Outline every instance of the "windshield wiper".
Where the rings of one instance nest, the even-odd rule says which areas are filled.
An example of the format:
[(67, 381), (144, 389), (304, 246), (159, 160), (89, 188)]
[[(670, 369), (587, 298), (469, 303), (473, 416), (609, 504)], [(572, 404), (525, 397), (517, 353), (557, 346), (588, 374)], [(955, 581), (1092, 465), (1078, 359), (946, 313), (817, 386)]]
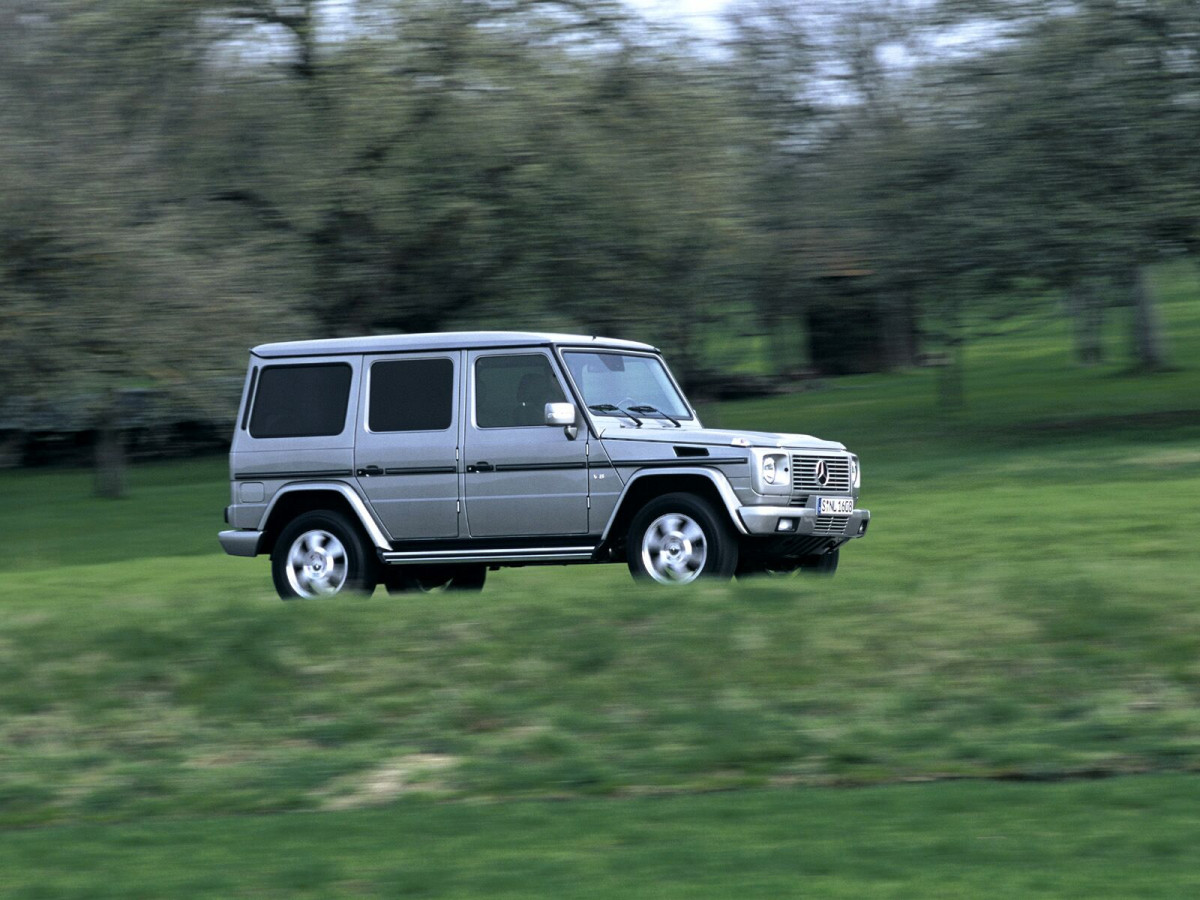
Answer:
[(665, 413), (650, 405), (642, 404), (644, 405), (631, 406), (630, 409), (635, 412), (650, 414), (657, 414), (670, 421), (677, 428), (682, 427), (680, 422), (673, 417)]
[(638, 428), (642, 426), (642, 420), (631, 413), (615, 405), (606, 403), (604, 404), (597, 404), (589, 405), (589, 409), (597, 412), (604, 413), (617, 412), (629, 418), (635, 422)]

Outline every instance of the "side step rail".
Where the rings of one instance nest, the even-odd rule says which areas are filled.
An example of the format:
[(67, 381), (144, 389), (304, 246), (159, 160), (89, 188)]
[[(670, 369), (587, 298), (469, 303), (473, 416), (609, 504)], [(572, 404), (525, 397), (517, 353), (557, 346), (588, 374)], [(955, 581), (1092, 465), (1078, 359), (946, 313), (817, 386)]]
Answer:
[(593, 558), (597, 549), (594, 545), (593, 546), (561, 547), (497, 548), (493, 549), (481, 548), (433, 551), (380, 551), (379, 557), (382, 562), (389, 565), (450, 563), (558, 562), (585, 561)]

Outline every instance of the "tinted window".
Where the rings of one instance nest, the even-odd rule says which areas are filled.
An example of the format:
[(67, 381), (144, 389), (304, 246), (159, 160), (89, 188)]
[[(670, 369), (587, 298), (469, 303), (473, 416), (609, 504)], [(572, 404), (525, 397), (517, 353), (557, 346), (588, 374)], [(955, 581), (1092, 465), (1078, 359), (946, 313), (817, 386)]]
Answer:
[(482, 428), (545, 425), (545, 403), (562, 402), (566, 399), (547, 358), (539, 355), (492, 356), (480, 358), (476, 364), (475, 388), (476, 394), (476, 423)]
[(251, 436), (259, 438), (327, 436), (340, 434), (344, 428), (352, 373), (350, 366), (343, 363), (264, 367), (260, 372), (250, 425)]
[(454, 373), (452, 360), (444, 359), (415, 359), (377, 362), (370, 368), (369, 429), (374, 432), (426, 431), (444, 430), (450, 427), (452, 420)]
[(251, 408), (253, 401), (259, 371), (258, 367), (253, 367), (251, 374), (249, 384), (246, 391), (245, 405), (241, 423), (241, 428), (243, 431), (248, 429), (249, 420)]

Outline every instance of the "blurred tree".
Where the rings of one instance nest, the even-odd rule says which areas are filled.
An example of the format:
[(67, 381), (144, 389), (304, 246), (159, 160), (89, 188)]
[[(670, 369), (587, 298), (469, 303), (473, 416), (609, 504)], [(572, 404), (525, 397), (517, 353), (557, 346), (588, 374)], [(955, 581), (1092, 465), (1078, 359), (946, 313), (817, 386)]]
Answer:
[[(1085, 361), (1096, 361), (1104, 303), (1099, 284), (1115, 284), (1131, 311), (1131, 347), (1135, 367), (1152, 371), (1168, 365), (1165, 339), (1145, 269), (1152, 263), (1190, 249), (1200, 220), (1200, 180), (1194, 148), (1200, 141), (1200, 17), (1196, 4), (1171, 0), (1082, 0), (1067, 8), (1045, 1), (981, 6), (991, 22), (994, 47), (949, 69), (958, 87), (969, 91), (976, 106), (960, 127), (978, 135), (973, 148), (980, 203), (1004, 230), (979, 237), (989, 249), (995, 267), (1012, 279), (1034, 276), (1068, 292), (1068, 308), (1076, 318), (1077, 354)], [(961, 21), (980, 18), (981, 5), (950, 2), (940, 7)]]
[(807, 369), (812, 357), (803, 323), (816, 282), (798, 249), (803, 230), (820, 224), (809, 213), (801, 185), (822, 121), (812, 89), (818, 63), (816, 50), (810, 35), (813, 23), (801, 5), (775, 0), (760, 0), (733, 5), (727, 14), (731, 35), (726, 48), (732, 53), (727, 77), (752, 123), (742, 131), (737, 144), (749, 171), (745, 216), (753, 239), (748, 276), (760, 328), (769, 337), (773, 367), (777, 373)]
[(836, 371), (912, 365), (924, 340), (942, 363), (939, 394), (949, 407), (962, 402), (962, 343), (1064, 291), (1082, 362), (1098, 361), (1109, 294), (1128, 303), (1136, 364), (1149, 370), (1169, 363), (1145, 267), (1200, 243), (1200, 6), (1189, 0), (961, 0), (819, 3), (752, 0), (733, 9), (728, 56), (702, 52), (646, 26), (614, 0), (297, 0), (13, 0), (0, 6), (0, 386), (6, 396), (93, 396), (102, 459), (119, 462), (119, 398), (127, 388), (156, 386), (196, 406), (229, 402), (210, 376), (239, 371), (246, 344), (267, 338), (491, 325), (605, 332), (652, 340), (669, 349), (689, 380), (703, 381), (713, 364), (743, 368), (741, 334), (767, 334), (777, 372), (818, 362)]
[[(732, 14), (734, 65), (732, 76), (759, 122), (761, 133), (753, 147), (758, 157), (756, 190), (752, 202), (761, 244), (757, 300), (768, 333), (780, 331), (784, 322), (808, 333), (804, 359), (827, 372), (871, 371), (914, 364), (918, 347), (913, 285), (889, 270), (884, 257), (891, 242), (881, 233), (879, 196), (870, 190), (879, 148), (888, 146), (912, 105), (905, 77), (884, 63), (885, 55), (913, 39), (917, 20), (908, 4), (887, 2), (799, 4), (760, 0), (735, 7)], [(795, 354), (787, 342), (779, 342), (783, 353)]]
[(6, 201), (0, 209), (0, 295), (4, 301), (0, 370), (5, 395), (33, 397), (46, 409), (62, 408), (65, 400), (91, 396), (92, 421), (67, 423), (71, 428), (90, 427), (96, 435), (98, 493), (118, 496), (123, 487), (120, 394), (126, 388), (153, 385), (178, 395), (183, 403), (228, 407), (230, 396), (210, 380), (238, 365), (243, 337), (265, 308), (248, 301), (253, 289), (239, 254), (201, 246), (189, 232), (193, 217), (175, 193), (174, 174), (190, 134), (189, 101), (197, 89), (202, 58), (195, 45), (194, 30), (202, 24), (198, 4), (163, 2), (117, 3), (100, 10), (90, 3), (9, 3), (0, 32), (0, 182)]
[[(630, 43), (619, 6), (540, 3), (464, 4), (430, 3), (379, 6), (380, 16), (369, 32), (345, 37), (310, 57), (300, 77), (273, 78), (274, 62), (264, 48), (259, 64), (230, 67), (221, 72), (231, 90), (212, 96), (205, 117), (261, 136), (247, 157), (245, 142), (231, 139), (204, 150), (215, 199), (246, 209), (260, 224), (302, 235), (313, 277), (310, 306), (328, 329), (341, 332), (426, 330), (519, 315), (530, 324), (637, 332), (662, 340), (681, 352), (686, 369), (705, 310), (728, 308), (706, 271), (727, 273), (738, 237), (739, 172), (726, 163), (733, 109), (704, 66)], [(265, 26), (275, 22), (274, 7), (239, 7), (235, 19)], [(672, 307), (685, 314), (650, 316), (648, 310)]]

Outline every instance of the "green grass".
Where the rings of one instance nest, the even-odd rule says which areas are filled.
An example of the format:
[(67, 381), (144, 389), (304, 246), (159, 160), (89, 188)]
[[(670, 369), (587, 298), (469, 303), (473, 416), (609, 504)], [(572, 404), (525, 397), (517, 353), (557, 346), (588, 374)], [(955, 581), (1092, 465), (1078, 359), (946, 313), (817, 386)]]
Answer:
[[(127, 500), (93, 501), (87, 472), (47, 471), (0, 474), (0, 526), (9, 574), (0, 591), (0, 896), (438, 895), (672, 896), (785, 895), (797, 883), (822, 896), (1101, 895), (1161, 894), (1195, 876), (1194, 771), (1200, 767), (1200, 377), (1200, 284), (1182, 267), (1161, 278), (1178, 371), (1132, 376), (1118, 362), (1090, 371), (1071, 364), (1058, 323), (971, 346), (965, 411), (950, 416), (934, 408), (933, 371), (844, 379), (823, 389), (706, 411), (709, 423), (807, 432), (845, 440), (865, 460), (864, 503), (875, 513), (869, 537), (847, 548), (835, 580), (769, 580), (662, 592), (634, 586), (619, 566), (511, 570), (493, 575), (484, 594), (282, 604), (271, 594), (266, 562), (221, 556), (214, 539), (227, 498), (224, 459), (136, 469)], [(1053, 777), (1157, 772), (1116, 782), (1026, 786), (951, 783), (838, 791), (830, 787), (951, 778)], [(129, 863), (99, 888), (94, 874), (110, 856)]]
[(0, 495), (3, 499), (0, 525), (11, 566), (21, 571), (51, 570), (58, 567), (169, 556), (219, 553), (216, 534), (223, 526), (222, 511), (229, 502), (228, 460), (223, 457), (141, 465), (132, 470), (130, 495), (120, 500), (101, 502), (92, 497), (92, 472), (73, 469), (44, 469), (0, 474)]
[(536, 803), (434, 805), (418, 801), (381, 810), (274, 816), (192, 818), (103, 827), (82, 825), (8, 833), (0, 845), (0, 894), (13, 900), (187, 897), (334, 898), (427, 897), (460, 898), (730, 898), (876, 898), (1183, 897), (1200, 891), (1200, 781), (1185, 775), (1050, 785), (950, 783), (833, 791), (755, 791), (657, 799), (585, 800), (570, 804)]

